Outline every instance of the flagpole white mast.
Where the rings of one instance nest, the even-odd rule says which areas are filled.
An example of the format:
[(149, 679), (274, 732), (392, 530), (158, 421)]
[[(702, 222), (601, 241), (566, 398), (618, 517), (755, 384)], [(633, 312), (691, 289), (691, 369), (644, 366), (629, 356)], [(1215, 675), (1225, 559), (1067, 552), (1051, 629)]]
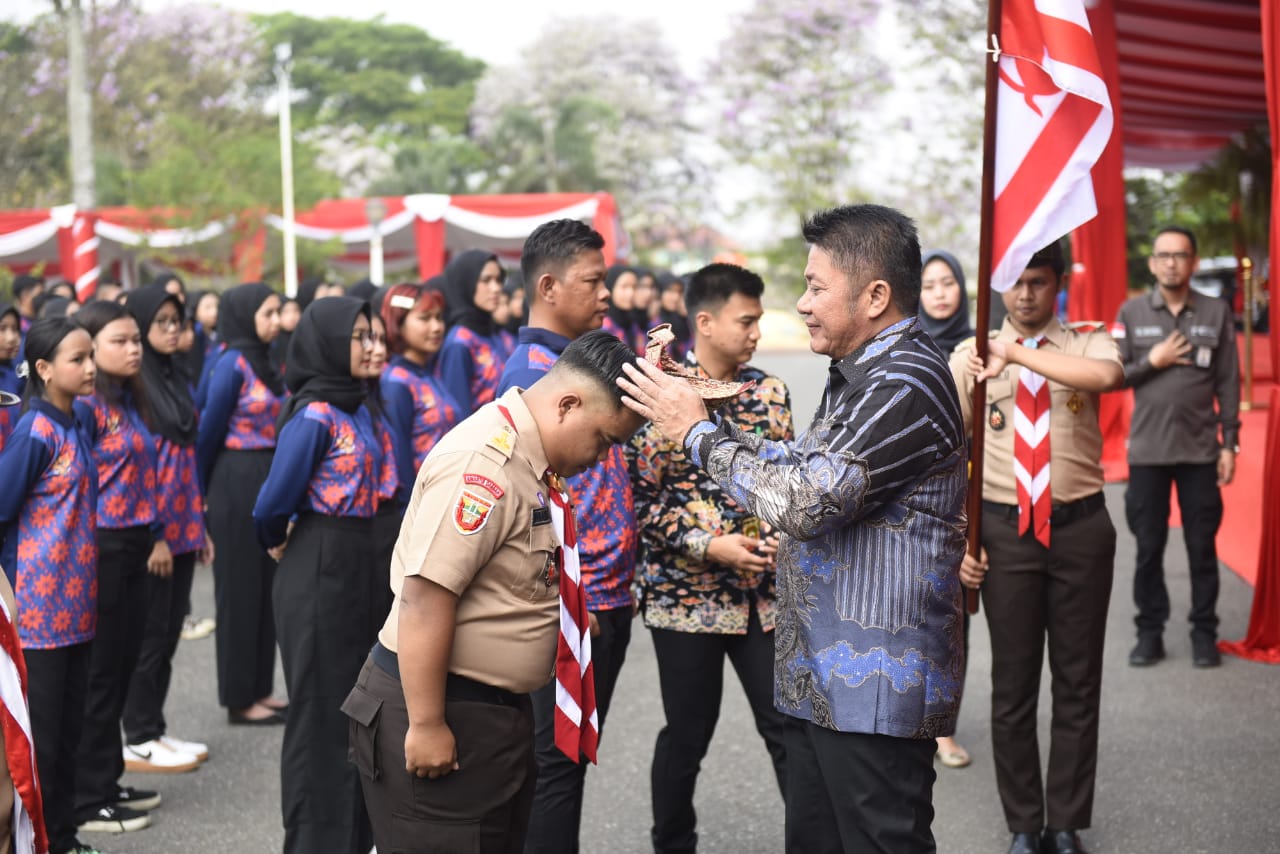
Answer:
[[(981, 187), (981, 207), (975, 352), (984, 363), (988, 357), (991, 302), (991, 286), (997, 114), (999, 75), (999, 39), (1002, 10), (1002, 0), (989, 0), (987, 31), (987, 41), (983, 138), (983, 163)], [(968, 553), (975, 558), (981, 554), (983, 470), (985, 453), (986, 411), (986, 383), (974, 383), (973, 389), (969, 487), (967, 497), (968, 533)], [(978, 590), (966, 589), (966, 602), (968, 613), (977, 613), (979, 606)]]
[(283, 264), (285, 295), (290, 298), (296, 297), (298, 288), (296, 250), (292, 150), (291, 109), (291, 86), (290, 75), (292, 62), (291, 45), (284, 43), (275, 46), (279, 109), (279, 130), (281, 154)]

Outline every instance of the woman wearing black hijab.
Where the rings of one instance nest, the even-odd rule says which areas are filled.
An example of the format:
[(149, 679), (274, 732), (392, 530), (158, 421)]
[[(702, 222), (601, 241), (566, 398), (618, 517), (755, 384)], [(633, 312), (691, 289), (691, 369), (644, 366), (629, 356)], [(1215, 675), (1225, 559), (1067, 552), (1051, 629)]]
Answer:
[(281, 792), (286, 852), (368, 852), (372, 839), (356, 768), (347, 761), (348, 723), (340, 707), (356, 680), (370, 645), (373, 517), (377, 506), (383, 443), (365, 402), (374, 344), (368, 303), (345, 296), (316, 301), (304, 312), (292, 339), (286, 378), (292, 396), (282, 408), (276, 456), (252, 510), (259, 543), (279, 560), (275, 581), (276, 624), (290, 701), (281, 757)]
[[(950, 252), (934, 250), (924, 254), (922, 261), (922, 286), (918, 316), (920, 325), (948, 359), (958, 344), (975, 334), (969, 320), (968, 296), (965, 287), (965, 278), (959, 261)], [(952, 735), (937, 738), (937, 758), (947, 768), (963, 768), (970, 764), (971, 758), (966, 749), (957, 742)], [(969, 615), (965, 613), (963, 623), (964, 639), (967, 659), (969, 631)]]
[(636, 271), (627, 265), (614, 264), (606, 270), (605, 285), (610, 294), (610, 302), (602, 328), (620, 340), (634, 348), (636, 344), (637, 333), (633, 318), (635, 288), (638, 278)]
[(270, 345), (278, 333), (280, 297), (261, 283), (242, 284), (224, 293), (219, 309), (218, 330), (226, 348), (218, 354), (204, 386), (204, 399), (197, 440), (197, 467), (207, 499), (209, 531), (218, 548), (214, 562), (218, 688), (219, 703), (228, 709), (229, 722), (241, 724), (281, 723), (284, 703), (271, 697), (274, 671), (275, 635), (270, 592), (276, 566), (255, 541), (252, 516), (245, 495), (255, 495), (267, 477), (276, 443), (276, 424), (285, 394), (284, 383), (271, 362)]
[(495, 398), (505, 362), (493, 314), (502, 298), (503, 272), (496, 255), (482, 250), (468, 250), (451, 260), (445, 270), (446, 307), (450, 328), (439, 357), (439, 375), (443, 383), (458, 405), (464, 418)]
[(965, 278), (960, 263), (950, 252), (934, 250), (924, 255), (922, 269), (922, 285), (918, 317), (922, 327), (946, 357), (950, 356), (958, 344), (974, 335), (974, 331), (970, 323), (968, 297), (965, 287)]
[(187, 607), (197, 559), (208, 564), (214, 549), (205, 532), (204, 509), (196, 472), (197, 415), (188, 382), (174, 359), (185, 314), (181, 300), (164, 287), (171, 277), (130, 293), (125, 304), (141, 330), (143, 354), (142, 377), (147, 390), (156, 450), (156, 480), (161, 499), (157, 503), (164, 540), (173, 558), (171, 575), (146, 574), (144, 582), (148, 600), (141, 653), (130, 679), (122, 719), (125, 735), (125, 770), (172, 771), (191, 769), (208, 757), (208, 746), (167, 735), (163, 709), (170, 683), (172, 658), (175, 653)]
[(675, 340), (670, 348), (671, 356), (678, 361), (682, 360), (692, 343), (691, 331), (684, 308), (683, 299), (685, 285), (683, 280), (670, 272), (665, 271), (656, 275), (659, 301), (658, 322), (671, 325)]

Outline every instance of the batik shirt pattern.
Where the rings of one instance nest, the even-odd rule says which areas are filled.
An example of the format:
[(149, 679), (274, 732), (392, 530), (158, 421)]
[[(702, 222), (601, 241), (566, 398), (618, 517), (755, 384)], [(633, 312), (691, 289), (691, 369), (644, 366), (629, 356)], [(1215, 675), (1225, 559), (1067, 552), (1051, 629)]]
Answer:
[(363, 405), (352, 415), (326, 402), (312, 401), (290, 419), (282, 430), (269, 473), (258, 495), (253, 514), (260, 541), (269, 548), (283, 541), (289, 518), (295, 514), (307, 512), (336, 517), (372, 518), (377, 507), (382, 446), (369, 412)]
[(460, 415), (465, 417), (495, 399), (505, 363), (497, 336), (482, 335), (460, 324), (449, 331), (439, 357), (439, 376), (449, 394), (461, 410)]
[[(758, 535), (758, 520), (748, 508), (726, 495), (713, 478), (691, 463), (681, 444), (666, 440), (651, 423), (637, 433), (627, 447), (641, 541), (640, 582), (643, 620), (648, 627), (695, 633), (746, 634), (753, 606), (765, 631), (773, 630), (775, 609), (775, 571), (744, 572), (706, 560), (707, 548), (714, 537), (733, 534)], [(788, 389), (783, 382), (750, 365), (740, 369), (737, 380), (756, 382), (755, 388), (718, 409), (717, 415), (745, 432), (774, 441), (788, 441), (794, 438)], [(707, 376), (690, 353), (685, 364), (700, 376)]]
[(251, 450), (268, 449), (275, 446), (276, 434), (276, 421), (279, 417), (282, 401), (254, 372), (246, 359), (237, 353), (234, 370), (243, 378), (229, 424), (224, 447), (234, 450)]
[(380, 379), (380, 388), (387, 421), (391, 429), (403, 499), (407, 503), (407, 495), (426, 456), (439, 440), (460, 421), (458, 407), (427, 366), (419, 366), (399, 355), (392, 359)]
[(20, 419), (0, 460), (0, 526), (4, 527), (0, 558), (15, 588), (19, 639), (24, 649), (54, 649), (88, 641), (94, 637), (97, 611), (96, 476), (90, 441), (82, 426), (73, 418), (38, 400)]
[(159, 487), (159, 518), (164, 527), (163, 537), (172, 554), (179, 555), (202, 550), (205, 541), (204, 507), (197, 476), (196, 454), (194, 445), (181, 446), (161, 436), (155, 435)]
[[(575, 510), (579, 554), (589, 610), (599, 611), (632, 606), (631, 586), (636, 566), (637, 528), (630, 477), (622, 447), (614, 446), (604, 461), (565, 481)], [(543, 329), (522, 327), (519, 334), (520, 344), (506, 364), (499, 393), (504, 393), (513, 387), (527, 388), (549, 370), (569, 343), (569, 339)]]
[(963, 683), (962, 600), (958, 570), (965, 548), (966, 453), (958, 396), (946, 362), (913, 317), (889, 327), (831, 367), (827, 387), (812, 425), (795, 443), (771, 442), (728, 425), (702, 422), (691, 429), (684, 445), (693, 462), (706, 470), (727, 494), (783, 533), (778, 556), (778, 611), (775, 636), (775, 703), (782, 712), (833, 730), (927, 739), (953, 733)]
[(98, 489), (97, 523), (101, 529), (125, 529), (140, 526), (153, 526), (157, 520), (157, 461), (153, 436), (147, 429), (136, 409), (130, 405), (121, 406), (110, 404), (97, 394), (77, 400), (74, 407), (92, 442), (92, 454), (97, 469)]

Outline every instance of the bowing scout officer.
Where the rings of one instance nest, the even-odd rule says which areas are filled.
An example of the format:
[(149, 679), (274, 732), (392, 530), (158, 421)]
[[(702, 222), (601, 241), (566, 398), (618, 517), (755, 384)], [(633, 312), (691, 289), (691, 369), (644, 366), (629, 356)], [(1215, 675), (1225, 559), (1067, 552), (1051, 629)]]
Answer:
[[(1077, 831), (1090, 826), (1096, 769), (1103, 646), (1117, 537), (1104, 503), (1098, 406), (1100, 393), (1117, 388), (1124, 379), (1118, 348), (1104, 327), (1085, 324), (1063, 325), (1053, 313), (1064, 278), (1064, 258), (1056, 242), (1035, 254), (1013, 287), (1002, 296), (1009, 315), (992, 338), (986, 365), (977, 359), (972, 340), (960, 345), (950, 360), (968, 430), (986, 424), (982, 514), (982, 550), (979, 561), (967, 556), (961, 568), (962, 584), (981, 589), (992, 649), (992, 740), (998, 790), (1012, 840), (1009, 854), (1075, 854), (1083, 851)], [(1052, 679), (1052, 727), (1047, 775), (1042, 783), (1036, 711), (1046, 638)], [(987, 412), (972, 413), (973, 383), (987, 381)]]
[(391, 564), (391, 582), (395, 597), (391, 612), (343, 708), (351, 720), (351, 758), (358, 768), (378, 851), (519, 853), (523, 848), (536, 777), (530, 693), (557, 678), (582, 714), (557, 726), (557, 737), (592, 739), (590, 639), (577, 559), (572, 510), (560, 479), (585, 471), (639, 429), (641, 418), (622, 406), (616, 381), (635, 354), (611, 335), (597, 330), (571, 343), (548, 373), (528, 390), (512, 389), (458, 425), (429, 454), (417, 476)]

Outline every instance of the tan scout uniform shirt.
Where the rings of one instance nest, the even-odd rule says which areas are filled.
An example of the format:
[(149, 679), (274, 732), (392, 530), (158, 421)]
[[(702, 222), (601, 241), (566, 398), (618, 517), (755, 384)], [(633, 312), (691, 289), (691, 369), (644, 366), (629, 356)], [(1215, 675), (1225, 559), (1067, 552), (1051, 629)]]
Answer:
[[(1098, 421), (1099, 394), (1077, 390), (1050, 380), (1050, 484), (1053, 505), (1075, 502), (1102, 490), (1105, 480), (1100, 462), (1103, 440)], [(987, 380), (986, 411), (977, 416), (986, 424), (983, 500), (1008, 505), (1018, 504), (1014, 470), (1014, 413), (1021, 366), (1009, 365), (997, 376)], [(1041, 349), (1120, 363), (1118, 348), (1109, 333), (1096, 324), (1073, 324), (1066, 328), (1055, 318), (1043, 333), (1047, 340)], [(971, 339), (959, 345), (949, 361), (959, 392), (967, 432), (975, 421), (972, 411), (974, 378), (964, 368), (975, 343)], [(1019, 335), (1006, 318), (1001, 330), (990, 334), (996, 340), (1015, 342)], [(1088, 331), (1097, 325), (1100, 331)]]
[[(397, 630), (404, 577), (413, 574), (434, 582), (459, 595), (450, 672), (517, 693), (527, 693), (548, 683), (552, 678), (558, 633), (559, 602), (553, 555), (560, 544), (552, 527), (544, 478), (548, 464), (534, 420), (516, 388), (463, 421), (433, 448), (419, 471), (393, 555), (390, 578), (395, 600), (378, 639), (388, 650), (411, 656), (414, 650), (398, 650)], [(498, 407), (505, 406), (514, 422), (514, 430)]]

